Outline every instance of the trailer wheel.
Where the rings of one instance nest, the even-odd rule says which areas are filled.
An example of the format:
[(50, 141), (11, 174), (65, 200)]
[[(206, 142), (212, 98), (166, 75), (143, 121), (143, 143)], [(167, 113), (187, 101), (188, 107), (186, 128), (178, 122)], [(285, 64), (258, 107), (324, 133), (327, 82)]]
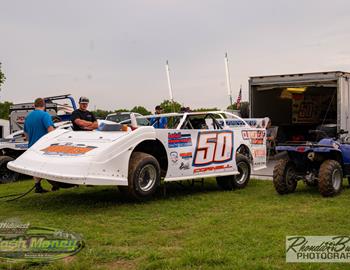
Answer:
[(342, 188), (343, 173), (342, 170), (341, 166), (337, 161), (333, 160), (326, 160), (321, 164), (319, 174), (319, 192), (320, 192), (322, 196), (327, 197), (334, 196), (340, 193)]
[(238, 175), (226, 176), (218, 177), (216, 178), (217, 184), (221, 189), (226, 190), (231, 190), (235, 188), (241, 189), (245, 188), (248, 183), (250, 179), (250, 174), (251, 170), (249, 160), (247, 157), (241, 154), (237, 154), (237, 160), (236, 158), (237, 168), (239, 172), (239, 174)]
[(152, 196), (155, 192), (160, 183), (160, 167), (158, 162), (156, 158), (151, 155), (145, 153), (139, 152), (134, 152), (131, 156), (129, 165), (128, 180), (128, 187), (120, 187), (120, 189), (123, 193), (127, 192), (128, 196), (132, 198), (137, 200), (141, 200), (146, 199)]
[(9, 156), (0, 156), (0, 183), (8, 183), (17, 181), (19, 177), (19, 173), (12, 171), (7, 168), (7, 163), (14, 160), (15, 159)]
[(282, 195), (294, 192), (296, 188), (297, 184), (295, 166), (293, 162), (288, 159), (281, 159), (276, 165), (273, 171), (273, 182), (275, 189), (278, 193)]

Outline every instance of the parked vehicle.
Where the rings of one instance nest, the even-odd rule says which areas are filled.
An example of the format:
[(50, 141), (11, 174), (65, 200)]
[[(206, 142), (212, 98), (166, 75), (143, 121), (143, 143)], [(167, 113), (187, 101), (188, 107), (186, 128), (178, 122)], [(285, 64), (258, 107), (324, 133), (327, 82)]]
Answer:
[[(69, 94), (66, 95), (53, 96), (44, 98), (46, 105), (46, 110), (49, 114), (53, 116), (55, 122), (66, 121), (70, 121), (71, 113), (77, 108), (73, 97)], [(10, 122), (10, 134), (14, 133), (23, 129), (24, 121), (27, 114), (35, 109), (32, 101), (27, 103), (22, 103), (11, 105), (10, 108), (9, 118)]]
[(147, 126), (149, 125), (149, 121), (145, 118), (140, 118), (142, 115), (138, 113), (130, 112), (118, 112), (120, 113), (116, 113), (108, 114), (105, 120), (106, 120), (121, 124), (130, 124), (131, 122), (131, 114), (133, 114), (137, 119), (137, 124), (141, 126)]
[[(27, 151), (14, 161), (8, 163), (8, 168), (17, 172), (40, 177), (59, 182), (78, 185), (117, 185), (121, 191), (136, 199), (148, 198), (154, 194), (162, 179), (166, 182), (201, 178), (216, 177), (218, 186), (226, 190), (245, 187), (249, 181), (251, 165), (256, 170), (266, 168), (266, 128), (258, 128), (249, 126), (244, 120), (227, 112), (201, 112), (199, 113), (169, 114), (150, 116), (148, 117), (168, 117), (168, 129), (157, 129), (151, 126), (139, 126), (129, 130), (122, 129), (123, 125), (115, 124), (116, 129), (112, 132), (110, 124), (107, 131), (94, 131), (78, 132), (60, 129), (46, 135)], [(233, 128), (225, 123), (232, 118), (239, 118), (244, 124)], [(223, 121), (223, 125), (217, 121)]]
[(297, 144), (293, 143), (276, 146), (278, 151), (286, 151), (288, 156), (280, 160), (275, 167), (273, 173), (273, 183), (276, 190), (279, 194), (284, 194), (293, 193), (297, 186), (297, 181), (303, 180), (307, 186), (317, 186), (322, 196), (327, 197), (338, 195), (342, 189), (342, 185), (343, 177), (350, 177), (350, 137), (339, 137), (349, 132), (340, 130), (335, 138), (329, 138), (329, 136), (323, 129), (310, 132), (318, 138), (323, 137), (317, 142), (306, 142)]

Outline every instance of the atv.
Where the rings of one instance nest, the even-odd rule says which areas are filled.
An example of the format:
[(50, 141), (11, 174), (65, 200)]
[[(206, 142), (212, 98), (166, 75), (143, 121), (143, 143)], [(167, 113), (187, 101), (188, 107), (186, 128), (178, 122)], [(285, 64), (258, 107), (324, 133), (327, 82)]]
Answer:
[(313, 130), (308, 133), (315, 135), (317, 142), (305, 142), (297, 144), (295, 143), (280, 144), (275, 148), (279, 152), (286, 151), (288, 156), (280, 160), (276, 165), (273, 172), (273, 183), (276, 190), (279, 194), (286, 194), (295, 192), (298, 180), (302, 180), (307, 186), (317, 186), (321, 195), (325, 197), (329, 197), (337, 195), (341, 192), (343, 177), (350, 177), (350, 137), (340, 136), (349, 132), (341, 129), (332, 139), (324, 130)]

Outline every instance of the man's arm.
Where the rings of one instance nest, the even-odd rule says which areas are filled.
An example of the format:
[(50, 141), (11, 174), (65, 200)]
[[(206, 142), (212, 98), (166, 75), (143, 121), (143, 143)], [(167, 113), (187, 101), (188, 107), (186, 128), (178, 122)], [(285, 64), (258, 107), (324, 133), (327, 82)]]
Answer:
[(79, 126), (83, 128), (89, 128), (92, 124), (92, 122), (80, 119), (81, 118), (78, 118), (74, 120), (74, 123)]
[(98, 128), (98, 123), (97, 121), (93, 122), (88, 121), (80, 119), (76, 119), (75, 121), (74, 119), (74, 123), (84, 129), (89, 130), (93, 130)]
[(43, 123), (47, 130), (47, 132), (50, 132), (54, 130), (55, 128), (54, 129), (54, 124), (52, 120), (51, 115), (50, 115), (47, 113), (46, 113), (43, 118)]

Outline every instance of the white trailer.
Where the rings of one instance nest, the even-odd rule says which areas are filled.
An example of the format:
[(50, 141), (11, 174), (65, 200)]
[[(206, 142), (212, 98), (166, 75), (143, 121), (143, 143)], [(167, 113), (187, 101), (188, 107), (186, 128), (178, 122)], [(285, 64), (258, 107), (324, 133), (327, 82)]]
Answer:
[(321, 128), (331, 133), (335, 133), (341, 129), (350, 130), (349, 110), (350, 100), (349, 87), (350, 89), (350, 73), (338, 71), (325, 72), (260, 76), (250, 77), (249, 82), (250, 117), (255, 118), (268, 116), (272, 121), (272, 125), (279, 127), (278, 132), (278, 142), (308, 140), (310, 135), (308, 131), (312, 129), (317, 129)]

